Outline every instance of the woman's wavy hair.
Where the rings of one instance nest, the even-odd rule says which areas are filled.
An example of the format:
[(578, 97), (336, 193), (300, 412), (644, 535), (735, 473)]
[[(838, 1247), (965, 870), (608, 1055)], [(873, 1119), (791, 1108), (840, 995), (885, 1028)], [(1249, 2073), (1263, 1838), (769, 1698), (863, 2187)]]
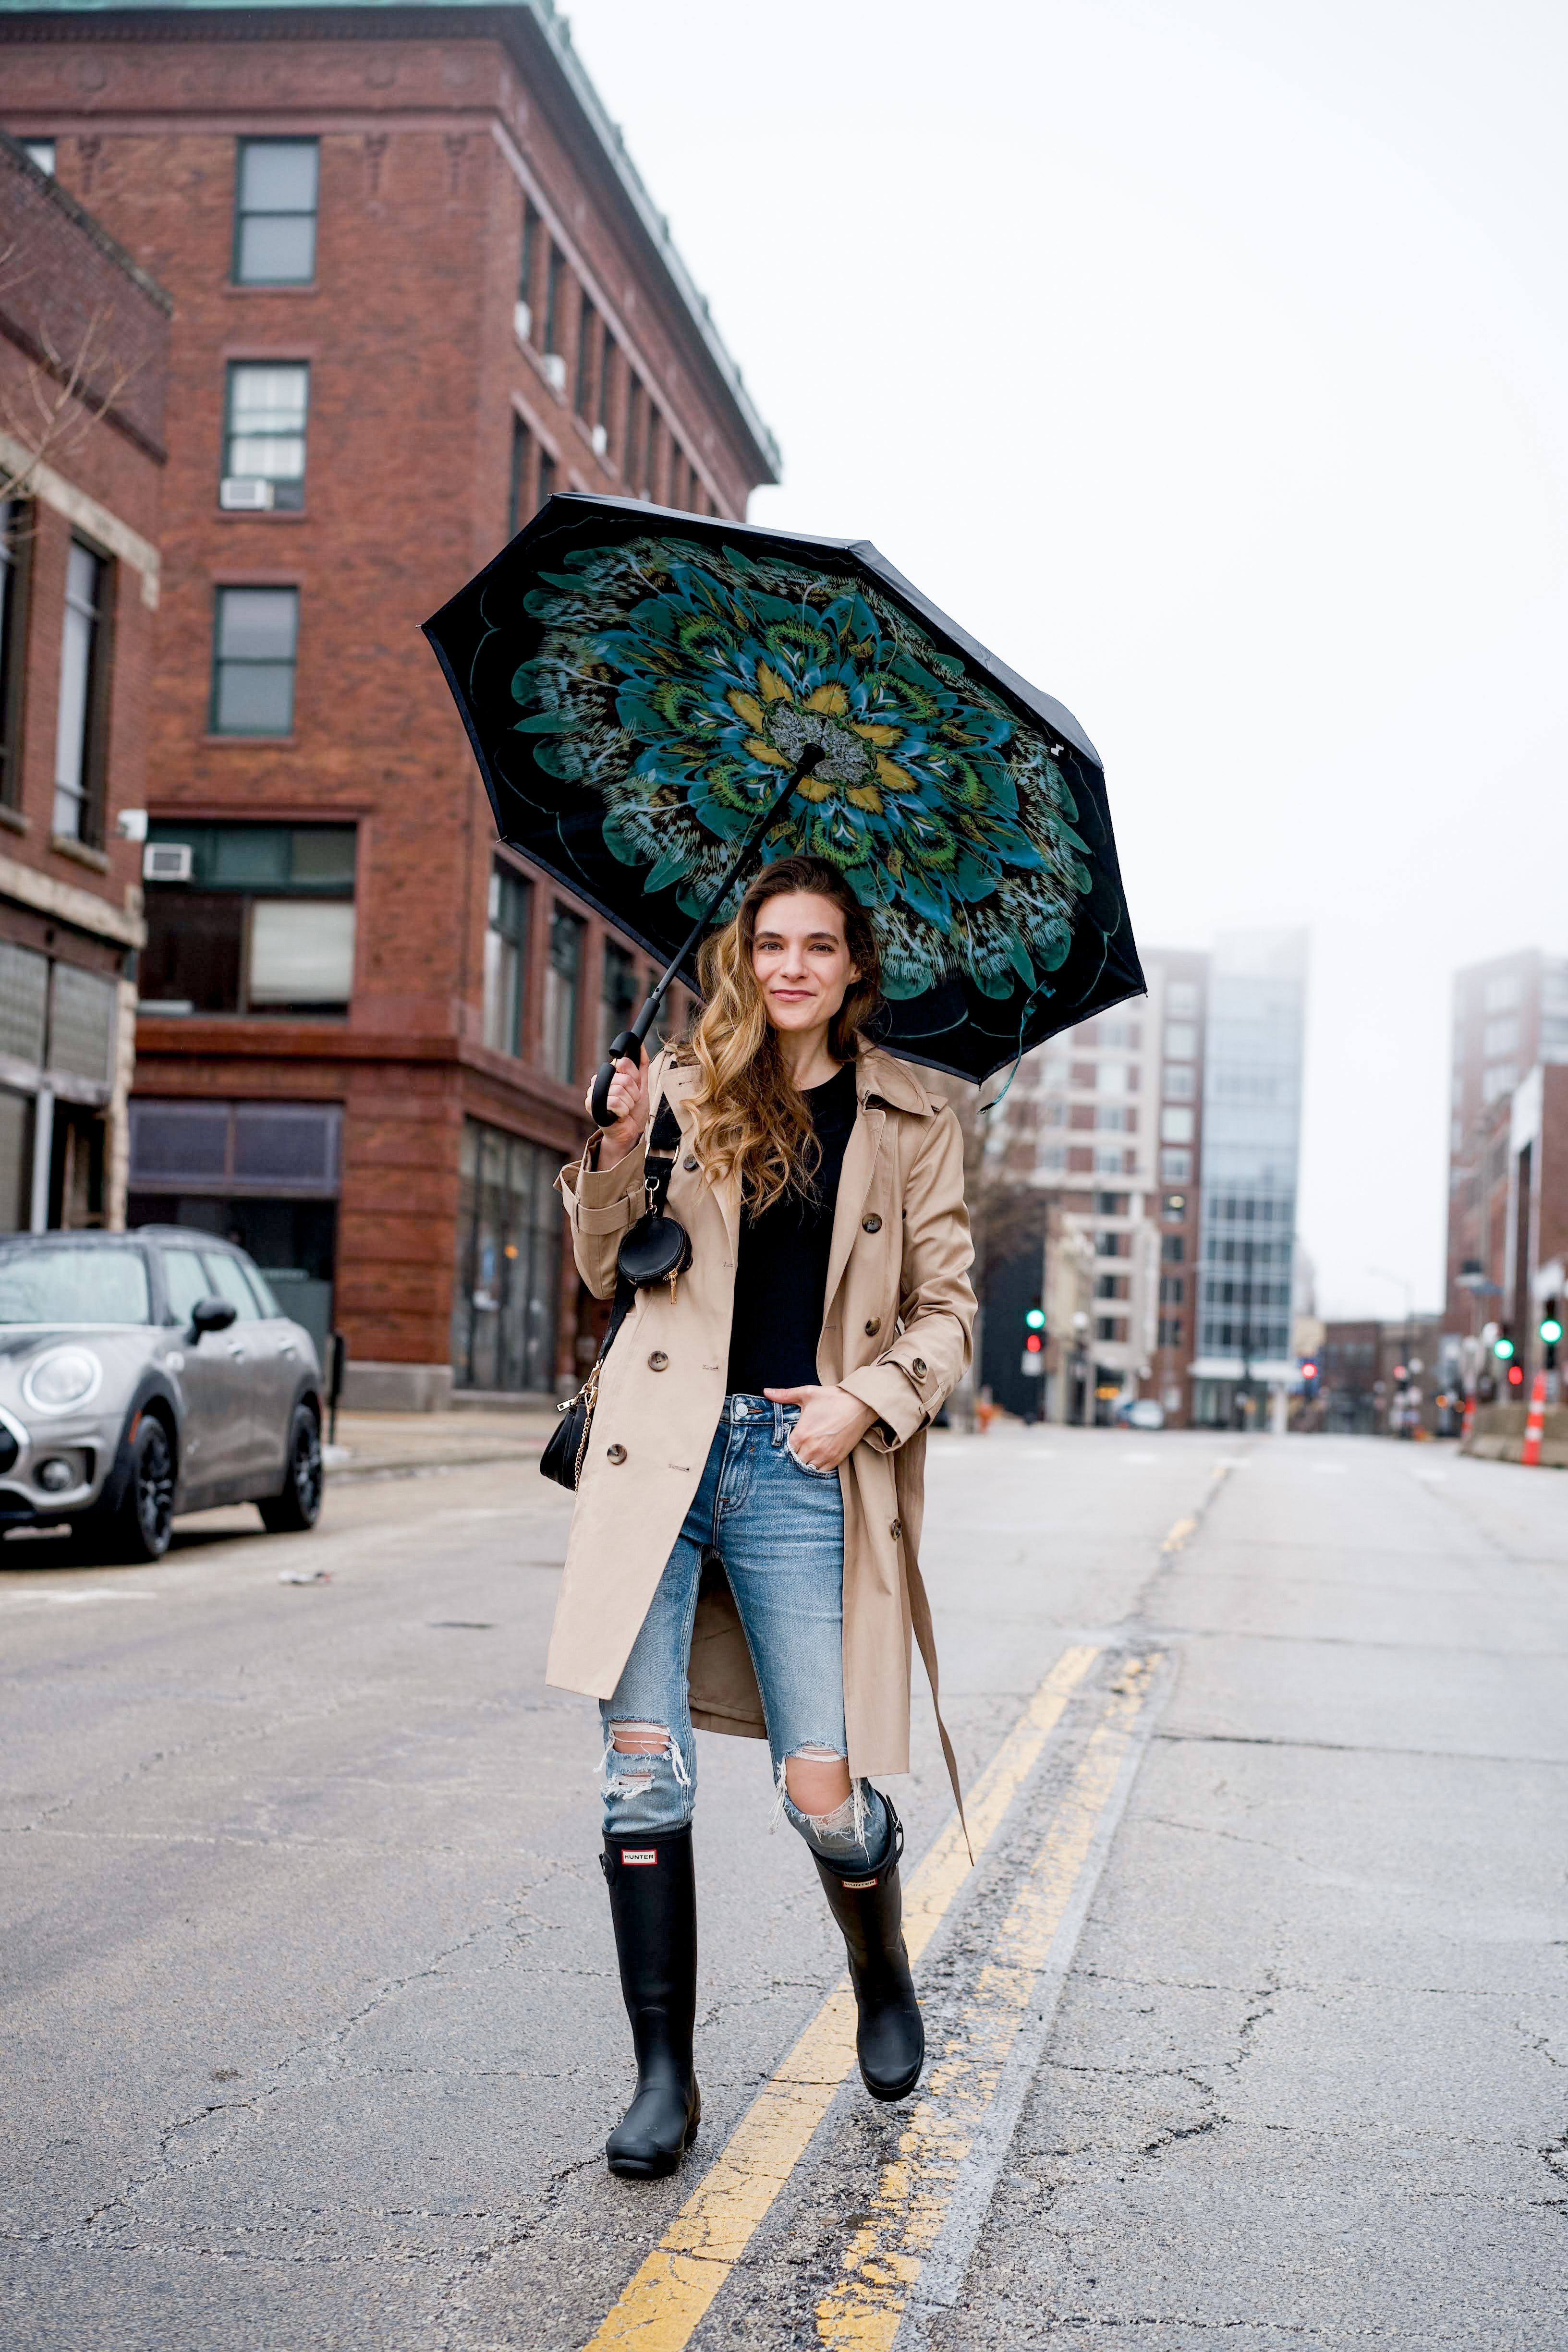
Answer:
[(827, 1049), (839, 1064), (855, 1059), (858, 1038), (880, 1004), (880, 953), (871, 921), (839, 870), (827, 860), (794, 855), (767, 866), (748, 887), (735, 918), (702, 943), (697, 971), (704, 1002), (685, 1043), (701, 1075), (692, 1097), (697, 1150), (707, 1181), (716, 1184), (738, 1173), (747, 1206), (756, 1214), (791, 1192), (809, 1198), (819, 1154), (809, 1111), (790, 1074), (752, 969), (752, 951), (760, 911), (769, 900), (785, 893), (809, 892), (829, 899), (843, 914), (847, 947), (860, 977), (851, 982), (828, 1030)]

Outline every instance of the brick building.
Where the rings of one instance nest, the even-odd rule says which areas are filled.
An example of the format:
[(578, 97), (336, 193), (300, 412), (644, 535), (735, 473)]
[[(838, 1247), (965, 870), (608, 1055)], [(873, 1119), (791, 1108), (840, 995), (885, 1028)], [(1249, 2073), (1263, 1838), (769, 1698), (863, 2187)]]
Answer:
[(139, 848), (117, 832), (118, 813), (143, 801), (154, 623), (161, 591), (158, 542), (170, 298), (53, 178), (53, 147), (0, 138), (0, 1232), (123, 1223), (126, 1200), (127, 1101), (134, 1058), (134, 955), (144, 940)]
[(648, 975), (590, 910), (499, 847), (471, 754), (418, 626), (556, 487), (637, 495), (699, 512), (742, 516), (751, 487), (776, 477), (776, 451), (548, 1), (502, 6), (89, 8), (68, 4), (0, 16), (6, 125), (55, 144), (58, 173), (175, 297), (163, 580), (148, 791), (147, 905), (130, 1212), (230, 1229), (293, 1285), (303, 1318), (347, 1331), (360, 1401), (433, 1404), (458, 1388), (540, 1391), (570, 1375), (585, 1341), (551, 1181), (581, 1136), (583, 1087)]
[(1453, 975), (1453, 1054), (1448, 1137), (1448, 1261), (1446, 1265), (1446, 1328), (1463, 1337), (1515, 1311), (1500, 1305), (1510, 1250), (1506, 1196), (1510, 1190), (1510, 1131), (1514, 1090), (1535, 1066), (1568, 1063), (1568, 957), (1548, 957), (1537, 948), (1518, 948), (1510, 955), (1498, 955)]

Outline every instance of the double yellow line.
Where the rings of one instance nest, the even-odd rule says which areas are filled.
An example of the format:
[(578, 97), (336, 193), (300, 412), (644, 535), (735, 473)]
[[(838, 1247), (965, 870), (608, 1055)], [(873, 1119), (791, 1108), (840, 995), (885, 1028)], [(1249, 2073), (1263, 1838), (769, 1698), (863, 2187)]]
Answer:
[[(1118, 1777), (1128, 1708), (1135, 1715), (1146, 1696), (1147, 1672), (1125, 1670), (1083, 1757), (1070, 1792), (1002, 1931), (997, 1958), (982, 1973), (973, 2029), (994, 2053), (981, 2063), (945, 2051), (905, 2134), (905, 2156), (883, 2175), (873, 2219), (847, 2251), (843, 2278), (818, 2308), (822, 2343), (863, 2352), (892, 2342), (922, 2244), (931, 2243), (962, 2157), (963, 2116), (988, 2096), (1007, 2019), (1016, 2026)], [(682, 2352), (797, 2165), (855, 2061), (856, 2007), (846, 1978), (841, 1979), (738, 2124), (728, 2143), (613, 2307), (584, 2352)], [(1069, 1699), (1102, 1654), (1097, 1646), (1070, 1647), (1057, 1660), (974, 1788), (969, 1809), (970, 1842), (976, 1860), (994, 1835)], [(963, 1830), (955, 1818), (910, 1876), (905, 1894), (905, 1935), (911, 1962), (917, 1962), (969, 1873)]]

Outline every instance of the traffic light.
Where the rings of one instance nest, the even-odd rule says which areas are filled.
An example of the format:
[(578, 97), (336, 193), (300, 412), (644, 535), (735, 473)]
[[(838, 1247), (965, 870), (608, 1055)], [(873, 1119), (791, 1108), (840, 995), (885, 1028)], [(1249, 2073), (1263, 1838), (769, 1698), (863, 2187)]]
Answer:
[(1556, 1350), (1563, 1335), (1563, 1327), (1559, 1313), (1559, 1301), (1554, 1297), (1547, 1300), (1545, 1314), (1539, 1327), (1539, 1337), (1543, 1344), (1545, 1370), (1552, 1372), (1556, 1367)]
[(1319, 1370), (1316, 1360), (1302, 1360), (1299, 1368), (1305, 1394), (1310, 1398), (1316, 1396)]
[(1493, 1354), (1501, 1362), (1507, 1364), (1513, 1359), (1515, 1352), (1514, 1341), (1509, 1330), (1505, 1328), (1493, 1343)]
[(1025, 1329), (1025, 1370), (1040, 1370), (1037, 1360), (1032, 1367), (1029, 1360), (1038, 1360), (1043, 1352), (1046, 1320), (1044, 1308), (1037, 1302), (1026, 1309), (1024, 1317)]

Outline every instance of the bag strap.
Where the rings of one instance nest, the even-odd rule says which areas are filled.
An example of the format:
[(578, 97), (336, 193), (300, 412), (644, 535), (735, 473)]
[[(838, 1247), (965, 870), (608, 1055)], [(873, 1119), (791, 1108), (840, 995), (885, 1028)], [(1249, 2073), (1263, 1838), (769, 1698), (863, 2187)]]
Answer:
[(679, 1124), (668, 1099), (661, 1097), (659, 1107), (649, 1131), (645, 1163), (649, 1211), (658, 1216), (664, 1213), (668, 1189), (681, 1139)]
[[(669, 1103), (662, 1097), (649, 1132), (646, 1161), (649, 1207), (653, 1213), (662, 1215), (681, 1135), (679, 1122)], [(637, 1297), (637, 1288), (625, 1277), (618, 1276), (610, 1320), (592, 1370), (600, 1370), (618, 1332)]]

